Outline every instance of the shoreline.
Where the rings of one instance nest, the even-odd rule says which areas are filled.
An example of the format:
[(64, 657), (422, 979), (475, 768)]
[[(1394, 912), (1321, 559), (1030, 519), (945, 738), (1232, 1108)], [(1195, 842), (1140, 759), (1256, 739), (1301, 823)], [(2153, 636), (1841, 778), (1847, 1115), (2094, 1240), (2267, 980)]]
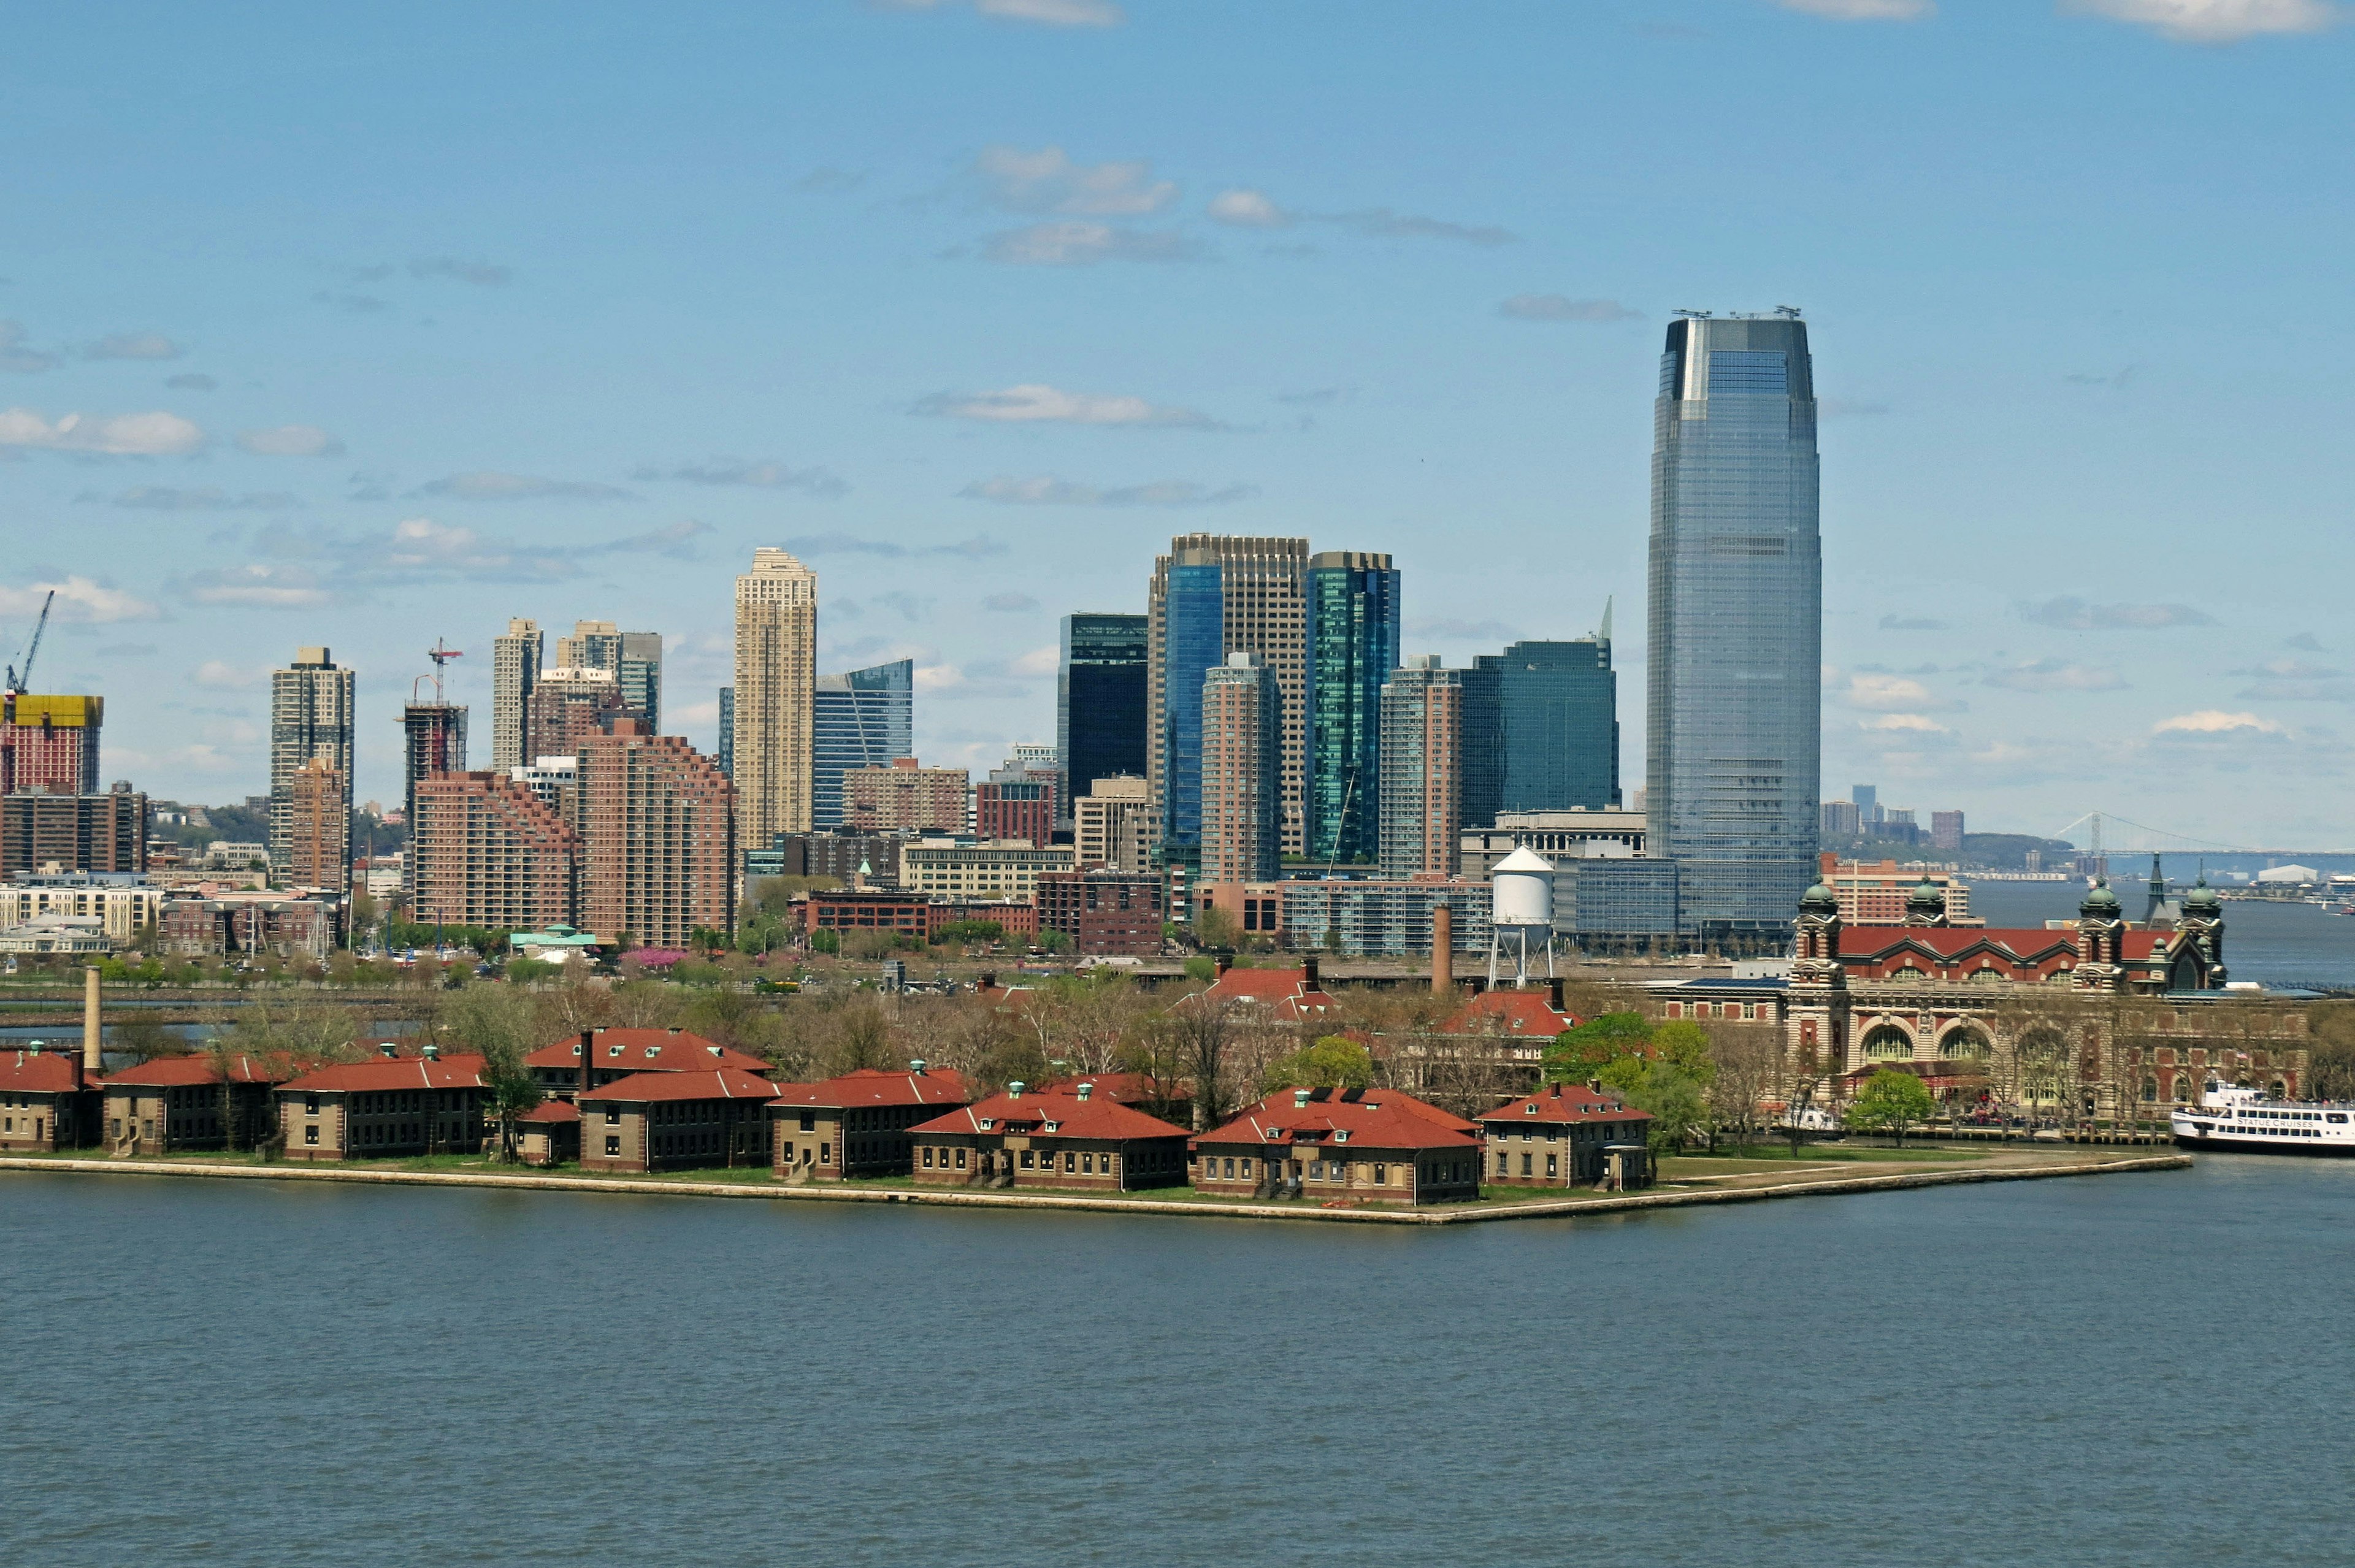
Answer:
[(0, 1156), (0, 1171), (60, 1171), (72, 1174), (339, 1182), (370, 1185), (461, 1186), (555, 1191), (979, 1208), (1042, 1209), (1209, 1218), (1446, 1226), (1857, 1193), (1955, 1184), (2038, 1179), (2190, 1168), (2194, 1162), (2190, 1154), (2175, 1152), (2110, 1159), (1880, 1174), (1694, 1191), (1654, 1191), (1556, 1200), (1538, 1200), (1449, 1212), (1407, 1210), (1303, 1208), (1286, 1204), (1231, 1203), (914, 1189), (820, 1188), (494, 1173), (338, 1169)]

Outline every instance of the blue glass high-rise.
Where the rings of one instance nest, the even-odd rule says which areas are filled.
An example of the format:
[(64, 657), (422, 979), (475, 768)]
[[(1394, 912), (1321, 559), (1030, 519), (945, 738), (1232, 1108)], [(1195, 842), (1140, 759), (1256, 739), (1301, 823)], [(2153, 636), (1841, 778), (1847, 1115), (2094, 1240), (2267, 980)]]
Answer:
[(1615, 678), (1607, 626), (1595, 637), (1571, 641), (1515, 643), (1497, 655), (1480, 655), (1461, 677), (1464, 688), (1463, 821), (1468, 826), (1493, 826), (1498, 812), (1609, 808), (1620, 804), (1619, 750)]
[(1202, 683), (1206, 672), (1225, 663), (1223, 568), (1215, 564), (1178, 564), (1169, 567), (1165, 602), (1166, 691), (1160, 755), (1163, 775), (1157, 794), (1163, 804), (1163, 862), (1199, 867), (1201, 829)]
[(1148, 619), (1145, 614), (1082, 613), (1063, 617), (1058, 696), (1057, 764), (1064, 784), (1058, 797), (1059, 819), (1069, 824), (1073, 798), (1087, 794), (1096, 779), (1124, 774), (1144, 777), (1146, 769)]
[(842, 776), (850, 768), (888, 767), (894, 759), (912, 755), (912, 659), (906, 659), (843, 674), (820, 676), (814, 684), (812, 828), (823, 832), (841, 827), (847, 817)]
[(1387, 553), (1331, 551), (1312, 556), (1306, 576), (1306, 840), (1308, 859), (1318, 863), (1372, 861), (1380, 852), (1379, 799), (1381, 690), (1400, 664), (1400, 576)]
[(1669, 325), (1656, 399), (1649, 591), (1646, 810), (1650, 851), (1679, 861), (1681, 916), (1692, 934), (1733, 944), (1773, 944), (1786, 937), (1796, 901), (1813, 880), (1819, 820), (1821, 571), (1817, 411), (1806, 327), (1793, 311), (1768, 317), (1688, 317)]

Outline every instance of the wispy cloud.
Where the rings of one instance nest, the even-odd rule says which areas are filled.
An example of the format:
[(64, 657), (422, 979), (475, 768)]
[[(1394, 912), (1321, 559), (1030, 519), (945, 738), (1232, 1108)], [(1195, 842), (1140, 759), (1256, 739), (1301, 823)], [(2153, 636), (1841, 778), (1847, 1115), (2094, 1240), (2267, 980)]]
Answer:
[(169, 360), (182, 357), (184, 349), (170, 337), (155, 331), (111, 334), (82, 349), (83, 357), (95, 360)]
[(169, 389), (191, 390), (208, 391), (218, 389), (218, 383), (212, 376), (201, 373), (183, 373), (169, 377), (164, 384)]
[(1497, 313), (1508, 318), (1531, 321), (1581, 323), (1612, 323), (1642, 319), (1642, 314), (1610, 299), (1573, 299), (1556, 293), (1515, 295), (1500, 304)]
[(502, 286), (512, 280), (512, 270), (502, 265), (449, 256), (414, 259), (406, 267), (410, 276), (416, 279), (443, 279), (487, 287)]
[(160, 456), (186, 454), (201, 448), (206, 441), (200, 427), (178, 415), (159, 411), (108, 416), (62, 415), (54, 423), (32, 409), (14, 408), (0, 411), (0, 448), (38, 449), (100, 456)]
[(1064, 219), (1039, 223), (986, 236), (982, 244), (986, 260), (1007, 265), (1080, 266), (1109, 261), (1171, 262), (1198, 260), (1203, 253), (1199, 246), (1176, 231), (1129, 229), (1097, 221)]
[(2114, 603), (2098, 605), (2075, 597), (2062, 596), (2021, 608), (2022, 618), (2032, 624), (2066, 630), (2147, 630), (2216, 624), (2211, 616), (2198, 609), (2179, 603), (2154, 604)]
[(2147, 27), (2172, 40), (2202, 44), (2229, 44), (2253, 36), (2310, 33), (2324, 30), (2342, 19), (2340, 8), (2323, 0), (2063, 0), (2066, 10)]
[(1908, 733), (1919, 736), (1952, 734), (1951, 729), (1918, 712), (1889, 712), (1859, 722), (1859, 728), (1869, 731)]
[(132, 487), (109, 497), (95, 492), (84, 492), (75, 496), (76, 503), (91, 504), (103, 501), (117, 507), (173, 512), (188, 511), (272, 510), (289, 509), (301, 504), (299, 497), (284, 492), (250, 493), (236, 496), (214, 486), (189, 488), (144, 485)]
[(940, 392), (919, 399), (910, 409), (913, 414), (1003, 423), (1066, 423), (1085, 425), (1150, 426), (1199, 429), (1223, 429), (1218, 421), (1194, 410), (1157, 405), (1136, 396), (1067, 392), (1047, 384), (1022, 384), (999, 390), (968, 394)]
[(1980, 683), (1987, 687), (2030, 693), (2104, 691), (2125, 689), (2128, 684), (2118, 671), (2048, 658), (2019, 665), (1987, 675)]
[(674, 481), (710, 486), (735, 486), (795, 490), (815, 496), (833, 498), (847, 493), (849, 485), (825, 467), (794, 468), (775, 461), (747, 461), (730, 457), (717, 457), (702, 462), (688, 462), (665, 466), (648, 464), (638, 467), (631, 477), (639, 482)]
[(1784, 9), (1838, 21), (1907, 21), (1923, 19), (1935, 14), (1934, 0), (1776, 0)]
[(1950, 629), (1949, 624), (1942, 620), (1922, 616), (1909, 616), (1891, 613), (1882, 615), (1879, 623), (1880, 629), (1886, 631), (1943, 631)]
[(1400, 213), (1385, 207), (1316, 216), (1316, 220), (1348, 229), (1367, 237), (1388, 239), (1434, 239), (1462, 242), (1483, 247), (1497, 247), (1515, 243), (1518, 237), (1502, 227), (1466, 224), (1419, 215)]
[(984, 535), (952, 543), (911, 548), (896, 541), (839, 532), (787, 539), (785, 548), (797, 557), (808, 558), (832, 554), (861, 554), (890, 559), (930, 558), (944, 557), (977, 560), (1007, 554), (1007, 546)]
[(257, 455), (305, 457), (341, 455), (346, 449), (340, 441), (321, 428), (299, 423), (242, 432), (237, 438), (237, 445), (245, 452)]
[(37, 614), (52, 592), (56, 596), (51, 614), (64, 623), (100, 624), (159, 619), (162, 612), (155, 605), (106, 583), (85, 575), (70, 574), (65, 577), (17, 586), (0, 585), (0, 616), (14, 620)]
[(510, 539), (427, 517), (412, 517), (385, 528), (354, 530), (271, 525), (253, 540), (258, 560), (192, 571), (171, 581), (172, 592), (200, 605), (294, 609), (367, 601), (381, 590), (464, 582), (542, 584), (570, 581), (608, 563), (614, 556), (655, 554), (678, 559), (693, 558), (696, 539), (711, 531), (708, 525), (689, 519), (640, 533), (600, 540), (549, 538)]
[(1106, 27), (1119, 25), (1126, 18), (1121, 6), (1110, 0), (869, 0), (877, 9), (921, 12), (951, 9), (962, 2), (985, 17), (1057, 27)]
[(2252, 667), (2234, 670), (2231, 673), (2251, 679), (2252, 684), (2235, 694), (2242, 700), (2343, 701), (2355, 700), (2355, 679), (2345, 670), (2310, 664), (2299, 659), (2269, 660)]
[(634, 500), (638, 498), (627, 489), (595, 482), (555, 479), (496, 471), (470, 471), (431, 481), (411, 493), (413, 496), (482, 501), (550, 499), (599, 502)]
[(1862, 671), (1850, 674), (1846, 686), (1837, 693), (1838, 699), (1849, 707), (1869, 710), (1923, 712), (1952, 709), (1961, 705), (1952, 700), (1939, 698), (1915, 679), (1891, 674)]
[(1296, 221), (1296, 215), (1281, 207), (1263, 191), (1253, 188), (1232, 188), (1217, 193), (1206, 207), (1207, 215), (1215, 221), (1235, 227), (1267, 229), (1287, 227)]
[(1412, 636), (1447, 640), (1504, 643), (1518, 638), (1520, 634), (1517, 626), (1494, 619), (1476, 620), (1459, 617), (1422, 617), (1406, 622), (1403, 630)]
[(972, 170), (995, 205), (1015, 212), (1099, 217), (1137, 217), (1159, 211), (1176, 201), (1179, 189), (1173, 181), (1154, 179), (1148, 160), (1112, 161), (1091, 165), (1075, 163), (1060, 146), (1049, 145), (1033, 152), (1002, 144), (986, 147), (977, 156)]
[(2213, 709), (2204, 709), (2168, 718), (2153, 727), (2154, 735), (2180, 734), (2208, 736), (2243, 732), (2275, 735), (2285, 733), (2284, 726), (2249, 712), (2230, 712)]
[(60, 362), (58, 355), (31, 348), (26, 344), (27, 330), (19, 321), (0, 319), (0, 372), (28, 374), (43, 372), (55, 368)]
[(321, 607), (332, 602), (334, 594), (323, 584), (317, 573), (306, 567), (282, 562), (252, 562), (233, 566), (201, 569), (173, 580), (169, 586), (181, 597), (200, 606), (261, 609), (293, 609)]
[(268, 667), (239, 667), (223, 660), (214, 659), (200, 663), (188, 677), (194, 685), (213, 689), (253, 689), (269, 685), (272, 673)]
[(1257, 486), (1235, 483), (1213, 488), (1194, 482), (1173, 479), (1124, 486), (1101, 487), (1044, 475), (1028, 478), (1000, 476), (972, 482), (956, 493), (962, 497), (1007, 505), (1178, 507), (1224, 505), (1257, 496)]
[(984, 599), (983, 605), (986, 610), (1000, 613), (1018, 613), (1034, 611), (1039, 608), (1039, 602), (1028, 593), (1007, 592), (990, 595)]

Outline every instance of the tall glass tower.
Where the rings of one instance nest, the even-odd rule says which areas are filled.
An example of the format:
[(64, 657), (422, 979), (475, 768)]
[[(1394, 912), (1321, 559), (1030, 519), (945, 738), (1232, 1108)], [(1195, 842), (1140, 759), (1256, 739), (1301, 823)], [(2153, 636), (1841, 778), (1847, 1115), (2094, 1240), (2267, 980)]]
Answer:
[(894, 759), (912, 755), (912, 659), (904, 659), (879, 666), (816, 678), (813, 695), (813, 830), (826, 831), (840, 827), (847, 818), (843, 775), (851, 768), (889, 767)]
[(1380, 715), (1383, 686), (1400, 666), (1400, 576), (1387, 553), (1327, 550), (1310, 557), (1306, 580), (1307, 719), (1305, 784), (1306, 850), (1313, 862), (1370, 861), (1380, 853)]
[(1806, 325), (1787, 309), (1767, 318), (1689, 316), (1669, 325), (1658, 378), (1650, 537), (1646, 804), (1650, 852), (1678, 860), (1684, 924), (1692, 934), (1733, 944), (1769, 944), (1787, 934), (1793, 909), (1814, 878), (1818, 824), (1821, 604), (1818, 459), (1811, 365)]
[(1469, 826), (1493, 826), (1498, 812), (1615, 807), (1620, 802), (1616, 687), (1606, 611), (1606, 628), (1593, 637), (1573, 641), (1515, 643), (1497, 655), (1480, 655), (1461, 677), (1464, 692), (1463, 822)]
[(1057, 767), (1063, 784), (1056, 800), (1060, 826), (1071, 824), (1073, 800), (1089, 793), (1095, 779), (1125, 774), (1145, 777), (1147, 763), (1148, 617), (1145, 614), (1079, 613), (1063, 617), (1058, 696)]
[(1208, 672), (1225, 664), (1225, 596), (1220, 565), (1185, 563), (1168, 567), (1162, 603), (1163, 700), (1156, 756), (1161, 773), (1156, 793), (1163, 808), (1163, 861), (1199, 868), (1202, 825), (1202, 683)]

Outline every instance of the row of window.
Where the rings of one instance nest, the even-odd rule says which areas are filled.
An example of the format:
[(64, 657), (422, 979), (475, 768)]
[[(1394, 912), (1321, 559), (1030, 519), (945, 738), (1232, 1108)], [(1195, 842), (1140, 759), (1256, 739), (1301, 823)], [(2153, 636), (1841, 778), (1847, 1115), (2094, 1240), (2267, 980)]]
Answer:
[[(1512, 1157), (1508, 1153), (1499, 1152), (1496, 1157), (1496, 1173), (1499, 1178), (1510, 1175), (1509, 1166)], [(1532, 1152), (1524, 1152), (1519, 1155), (1519, 1174), (1525, 1178), (1534, 1175)], [(1559, 1176), (1556, 1153), (1549, 1152), (1544, 1155), (1544, 1176), (1550, 1179)]]

